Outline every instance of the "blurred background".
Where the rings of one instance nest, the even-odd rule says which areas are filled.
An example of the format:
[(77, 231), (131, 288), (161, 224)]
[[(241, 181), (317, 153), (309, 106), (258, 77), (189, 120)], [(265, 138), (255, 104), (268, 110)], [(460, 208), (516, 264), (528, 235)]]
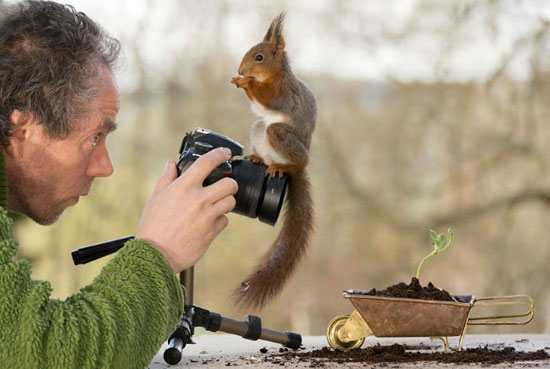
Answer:
[[(528, 326), (472, 329), (468, 332), (550, 332), (550, 3), (544, 0), (441, 1), (437, 0), (344, 1), (326, 0), (316, 2), (235, 0), (218, 1), (150, 0), (93, 1), (75, 0), (68, 2), (91, 17), (122, 42), (124, 55), (117, 72), (123, 99), (116, 132), (110, 136), (108, 144), (116, 170), (112, 178), (95, 180), (94, 190), (56, 224), (46, 228), (22, 219), (14, 231), (20, 245), (20, 257), (31, 259), (35, 278), (52, 281), (53, 297), (64, 299), (92, 281), (109, 258), (75, 268), (69, 252), (78, 247), (135, 233), (143, 207), (168, 159), (176, 159), (182, 136), (200, 126), (236, 139), (249, 149), (249, 129), (257, 117), (251, 112), (243, 91), (230, 84), (244, 53), (264, 36), (270, 22), (281, 10), (287, 13), (285, 32), (288, 52), (295, 74), (310, 87), (317, 99), (319, 113), (310, 156), (310, 168), (316, 212), (315, 234), (308, 254), (280, 297), (262, 311), (237, 311), (228, 298), (273, 241), (279, 229), (231, 213), (229, 225), (195, 267), (195, 304), (239, 320), (250, 312), (261, 316), (265, 327), (316, 335), (323, 334), (331, 317), (354, 310), (341, 294), (345, 289), (380, 289), (400, 281), (409, 282), (422, 258), (433, 249), (428, 230), (444, 233), (451, 227), (456, 237), (452, 247), (423, 264), (421, 283), (432, 283), (455, 294), (495, 295), (528, 294), (536, 301), (535, 320)], [(14, 1), (0, 2), (0, 6), (11, 6)]]

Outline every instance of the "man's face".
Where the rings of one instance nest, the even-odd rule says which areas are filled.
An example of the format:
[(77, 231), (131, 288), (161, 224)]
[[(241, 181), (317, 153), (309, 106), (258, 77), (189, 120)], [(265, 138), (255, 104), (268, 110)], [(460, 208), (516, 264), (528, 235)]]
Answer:
[(75, 122), (75, 128), (66, 138), (58, 139), (48, 137), (44, 126), (37, 124), (31, 120), (16, 128), (9, 145), (5, 150), (6, 164), (8, 172), (9, 203), (8, 207), (12, 210), (25, 214), (38, 223), (45, 225), (54, 223), (68, 206), (75, 205), (81, 196), (86, 196), (90, 191), (94, 177), (106, 177), (112, 174), (114, 169), (110, 160), (106, 145), (106, 135), (115, 128), (115, 119), (119, 109), (119, 91), (111, 71), (103, 67), (96, 82), (99, 94), (91, 103), (87, 113)]

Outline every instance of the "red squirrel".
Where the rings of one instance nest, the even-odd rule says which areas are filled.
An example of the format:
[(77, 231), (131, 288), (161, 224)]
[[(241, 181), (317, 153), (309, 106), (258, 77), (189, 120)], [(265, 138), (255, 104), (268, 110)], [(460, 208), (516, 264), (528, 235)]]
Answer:
[(286, 212), (282, 228), (274, 243), (262, 258), (259, 264), (241, 285), (234, 295), (236, 304), (241, 307), (261, 308), (282, 290), (283, 285), (287, 281), (306, 252), (313, 229), (313, 208), (310, 183), (305, 169), (308, 163), (308, 155), (317, 115), (315, 98), (306, 85), (295, 77), (291, 70), (285, 47), (283, 32), (284, 13), (280, 13), (272, 22), (262, 42), (251, 48), (244, 56), (238, 70), (239, 76), (233, 78), (231, 82), (239, 88), (243, 88), (254, 112), (261, 118), (253, 124), (251, 132), (251, 143), (253, 154), (249, 156), (249, 160), (267, 165), (266, 176), (272, 177), (286, 173), (290, 178), (286, 199)]

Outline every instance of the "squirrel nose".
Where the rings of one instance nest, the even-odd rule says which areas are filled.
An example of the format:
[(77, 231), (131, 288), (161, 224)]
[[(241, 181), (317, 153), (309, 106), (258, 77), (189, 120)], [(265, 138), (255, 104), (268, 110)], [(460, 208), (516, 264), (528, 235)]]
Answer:
[(248, 69), (246, 68), (241, 64), (241, 65), (238, 70), (238, 74), (244, 76), (248, 73)]

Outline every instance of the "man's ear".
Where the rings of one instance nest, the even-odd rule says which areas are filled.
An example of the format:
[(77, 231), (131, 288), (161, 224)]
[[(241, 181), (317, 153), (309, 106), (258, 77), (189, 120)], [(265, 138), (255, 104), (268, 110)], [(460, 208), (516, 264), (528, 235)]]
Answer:
[(31, 116), (17, 109), (15, 109), (10, 115), (10, 121), (13, 127), (13, 132), (9, 139), (9, 144), (4, 150), (6, 154), (13, 157), (17, 157), (22, 155), (25, 142), (28, 140), (29, 134), (29, 130), (30, 126), (34, 123)]

